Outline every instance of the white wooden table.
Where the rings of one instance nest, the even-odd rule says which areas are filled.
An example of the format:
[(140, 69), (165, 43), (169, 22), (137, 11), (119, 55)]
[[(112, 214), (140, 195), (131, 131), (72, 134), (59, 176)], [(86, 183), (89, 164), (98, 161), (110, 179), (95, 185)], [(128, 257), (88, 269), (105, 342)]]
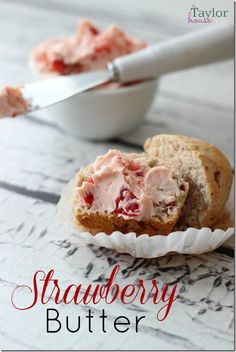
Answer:
[[(234, 272), (233, 267), (233, 246), (222, 247), (211, 253), (197, 256), (183, 255), (170, 256), (151, 260), (135, 259), (127, 255), (120, 255), (109, 250), (88, 245), (59, 223), (56, 214), (56, 204), (63, 187), (79, 168), (111, 148), (132, 151), (140, 150), (143, 141), (147, 136), (162, 132), (189, 134), (213, 142), (221, 148), (233, 164), (233, 60), (166, 76), (161, 81), (159, 91), (152, 107), (139, 129), (119, 140), (100, 143), (78, 140), (61, 130), (56, 124), (52, 125), (39, 118), (30, 117), (0, 121), (0, 320), (0, 348), (5, 349), (148, 349), (152, 350), (233, 349), (234, 312), (233, 307)], [(76, 0), (0, 0), (0, 84), (16, 84), (32, 80), (32, 75), (27, 64), (27, 56), (32, 47), (41, 40), (51, 36), (72, 33), (79, 18), (90, 18), (103, 28), (111, 23), (119, 24), (132, 34), (142, 37), (151, 43), (196, 29), (201, 25), (187, 24), (187, 14), (193, 1), (127, 0), (114, 1)], [(98, 306), (94, 311), (106, 308), (110, 329), (106, 335), (99, 328), (99, 322), (95, 322), (96, 331), (92, 335), (84, 325), (78, 333), (69, 333), (62, 329), (58, 334), (47, 334), (45, 323), (46, 307), (38, 306), (28, 311), (17, 311), (11, 304), (10, 297), (16, 285), (31, 284), (33, 272), (39, 269), (47, 271), (53, 267), (63, 286), (75, 282), (86, 285), (93, 281), (105, 282), (112, 268), (118, 263), (122, 266), (117, 280), (122, 284), (135, 282), (138, 276), (147, 281), (155, 278), (161, 283), (178, 284), (178, 298), (174, 304), (170, 316), (163, 322), (158, 322), (153, 313), (155, 308), (151, 303), (142, 307), (137, 305), (125, 306), (118, 303), (108, 307)], [(134, 324), (125, 335), (112, 330), (112, 321), (118, 315), (127, 315), (131, 321), (139, 314), (148, 316), (140, 326), (139, 334), (135, 333)], [(233, 21), (233, 1), (201, 1), (196, 4), (209, 10), (212, 6), (229, 10), (229, 21)], [(87, 308), (80, 306), (60, 306), (61, 315), (74, 317), (85, 314)]]

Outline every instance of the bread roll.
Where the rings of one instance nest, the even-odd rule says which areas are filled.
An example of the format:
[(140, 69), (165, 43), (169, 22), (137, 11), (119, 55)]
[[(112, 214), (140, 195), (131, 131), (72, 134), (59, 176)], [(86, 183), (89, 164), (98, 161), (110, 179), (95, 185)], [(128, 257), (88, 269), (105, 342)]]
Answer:
[(147, 154), (154, 156), (158, 159), (159, 165), (163, 165), (171, 169), (173, 176), (184, 181), (189, 183), (189, 190), (186, 201), (181, 211), (180, 218), (176, 227), (182, 229), (188, 227), (212, 227), (224, 209), (227, 200), (229, 196), (233, 177), (231, 167), (227, 159), (220, 150), (213, 145), (201, 140), (195, 139), (187, 136), (163, 134), (147, 139), (144, 145), (144, 149)]
[(169, 234), (173, 229), (178, 219), (186, 198), (188, 190), (188, 183), (183, 181), (179, 181), (177, 177), (173, 178), (170, 171), (165, 167), (157, 165), (157, 159), (143, 154), (126, 154), (115, 150), (111, 150), (106, 154), (97, 158), (94, 163), (80, 170), (77, 175), (77, 183), (72, 202), (76, 222), (91, 233), (95, 234), (99, 232), (103, 232), (110, 234), (114, 231), (120, 231), (124, 233), (134, 232), (138, 235), (145, 234), (152, 236), (160, 234), (165, 235)]

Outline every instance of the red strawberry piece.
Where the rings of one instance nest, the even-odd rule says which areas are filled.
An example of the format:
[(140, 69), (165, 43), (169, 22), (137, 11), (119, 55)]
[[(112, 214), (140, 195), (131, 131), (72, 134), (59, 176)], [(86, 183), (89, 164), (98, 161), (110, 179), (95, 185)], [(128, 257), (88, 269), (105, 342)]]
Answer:
[(136, 171), (140, 169), (140, 165), (137, 163), (133, 161), (130, 161), (127, 167), (128, 167), (128, 169), (132, 171)]
[(88, 193), (84, 198), (84, 201), (91, 207), (94, 201), (94, 195), (93, 197), (92, 193)]
[(129, 201), (128, 200), (132, 199), (136, 199), (135, 195), (131, 192), (129, 191), (126, 193), (125, 200)]
[(122, 201), (127, 200), (127, 201), (131, 199), (135, 199), (136, 198), (135, 195), (126, 188), (122, 188), (120, 192), (120, 194), (117, 198), (116, 200), (117, 206), (121, 200)]
[(114, 211), (114, 212), (116, 215), (120, 214), (127, 215), (129, 214), (125, 212), (123, 208), (116, 208)]
[(64, 60), (55, 60), (54, 62), (53, 60), (52, 66), (53, 70), (59, 73), (60, 74), (65, 74), (67, 71), (67, 67), (63, 61)]
[(138, 212), (139, 214), (140, 209), (138, 204), (136, 203), (133, 203), (129, 204), (126, 208), (126, 210), (129, 212), (135, 213), (135, 216)]
[(140, 169), (136, 171), (135, 170), (135, 175), (139, 177), (144, 177), (144, 172)]
[(118, 206), (121, 200), (124, 200), (124, 194), (125, 190), (128, 190), (126, 189), (121, 189), (120, 194), (116, 199), (116, 208), (118, 208)]
[(114, 212), (116, 215), (120, 214), (128, 216), (137, 216), (139, 214), (140, 210), (139, 205), (136, 203), (132, 203), (128, 205), (125, 209), (121, 208), (116, 208)]
[(87, 180), (88, 183), (94, 184), (94, 181), (92, 177), (89, 177)]
[(95, 27), (90, 25), (89, 29), (92, 34), (95, 35), (99, 34), (99, 30)]
[(139, 213), (140, 209), (137, 203), (132, 203), (130, 204), (124, 209), (119, 206), (121, 200), (122, 201), (129, 201), (132, 199), (136, 199), (135, 195), (126, 188), (122, 188), (124, 189), (121, 189), (120, 194), (117, 198), (116, 201), (116, 208), (114, 211), (115, 214), (121, 214), (129, 216), (135, 216)]

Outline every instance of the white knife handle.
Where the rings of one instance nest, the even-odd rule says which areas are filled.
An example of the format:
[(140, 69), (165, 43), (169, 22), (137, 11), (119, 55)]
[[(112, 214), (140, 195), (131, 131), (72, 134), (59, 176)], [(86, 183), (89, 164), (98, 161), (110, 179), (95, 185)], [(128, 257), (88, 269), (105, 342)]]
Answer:
[(183, 36), (171, 39), (149, 47), (135, 53), (115, 59), (113, 63), (114, 70), (118, 76), (120, 82), (125, 82), (139, 80), (139, 79), (154, 78), (158, 77), (163, 74), (196, 66), (210, 63), (230, 58), (234, 56), (234, 29), (233, 25), (225, 25), (219, 24), (210, 28), (193, 31)]

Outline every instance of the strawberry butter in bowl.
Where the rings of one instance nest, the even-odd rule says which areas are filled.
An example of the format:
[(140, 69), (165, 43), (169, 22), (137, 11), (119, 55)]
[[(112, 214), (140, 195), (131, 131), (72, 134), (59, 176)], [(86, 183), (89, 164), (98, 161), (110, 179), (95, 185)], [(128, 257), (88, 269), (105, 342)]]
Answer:
[[(76, 95), (62, 102), (47, 108), (40, 112), (38, 116), (57, 124), (64, 129), (76, 136), (84, 138), (95, 139), (106, 139), (114, 137), (129, 131), (136, 127), (145, 115), (154, 97), (158, 80), (149, 80), (146, 81), (123, 85), (119, 83), (114, 83), (106, 84), (98, 88), (82, 93)], [(94, 26), (90, 21), (85, 20), (80, 23), (76, 32), (73, 36), (64, 38), (51, 39), (44, 42), (35, 47), (30, 56), (30, 62), (34, 70), (43, 77), (50, 75), (68, 75), (89, 72), (106, 68), (108, 63), (119, 57), (133, 53), (146, 47), (146, 43), (142, 40), (134, 38), (128, 35), (117, 26), (113, 25), (109, 26), (106, 30), (101, 31)]]

